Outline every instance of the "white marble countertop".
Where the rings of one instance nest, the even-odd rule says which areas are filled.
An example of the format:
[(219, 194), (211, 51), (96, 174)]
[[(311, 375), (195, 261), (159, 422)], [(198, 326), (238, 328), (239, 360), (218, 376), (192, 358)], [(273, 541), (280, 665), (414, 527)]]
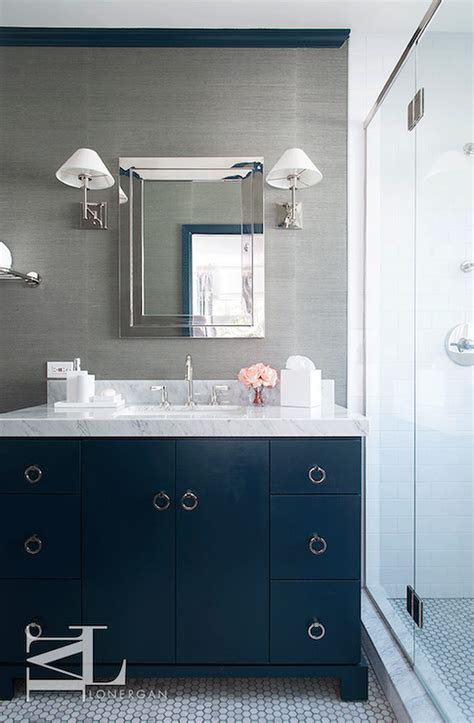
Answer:
[(259, 408), (248, 406), (227, 409), (223, 407), (173, 411), (167, 412), (148, 410), (145, 415), (126, 408), (119, 410), (55, 411), (53, 405), (43, 405), (0, 414), (0, 437), (229, 437), (354, 437), (367, 436), (369, 429), (369, 420), (360, 414), (353, 413), (338, 405), (308, 409), (274, 406)]

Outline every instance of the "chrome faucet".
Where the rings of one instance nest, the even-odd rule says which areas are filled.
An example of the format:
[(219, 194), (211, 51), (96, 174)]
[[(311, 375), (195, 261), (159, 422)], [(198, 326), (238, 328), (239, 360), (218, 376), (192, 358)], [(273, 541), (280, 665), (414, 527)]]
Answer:
[(160, 407), (164, 409), (168, 408), (170, 405), (168, 397), (167, 385), (151, 385), (150, 388), (151, 391), (161, 391), (161, 396)]
[(186, 405), (190, 407), (195, 406), (193, 388), (193, 373), (192, 358), (190, 354), (186, 355), (185, 372), (185, 379), (188, 383), (188, 392), (187, 401)]

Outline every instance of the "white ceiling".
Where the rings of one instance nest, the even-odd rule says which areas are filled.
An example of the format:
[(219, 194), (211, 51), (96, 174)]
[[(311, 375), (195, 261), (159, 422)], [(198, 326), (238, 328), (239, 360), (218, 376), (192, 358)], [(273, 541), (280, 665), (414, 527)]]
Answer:
[(430, 4), (430, 0), (328, 0), (0, 0), (0, 24), (6, 26), (73, 27), (191, 27), (224, 28), (351, 28), (353, 32), (374, 33), (412, 33)]

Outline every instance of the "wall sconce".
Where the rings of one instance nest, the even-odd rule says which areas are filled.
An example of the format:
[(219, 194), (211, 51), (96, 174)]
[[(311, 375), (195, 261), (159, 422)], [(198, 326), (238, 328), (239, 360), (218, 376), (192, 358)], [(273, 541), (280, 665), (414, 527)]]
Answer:
[(280, 228), (296, 230), (303, 228), (302, 210), (302, 202), (296, 202), (296, 189), (309, 187), (322, 181), (323, 175), (303, 150), (298, 148), (287, 149), (267, 175), (266, 182), (273, 187), (291, 190), (291, 201), (277, 205), (277, 223)]
[(80, 229), (86, 229), (107, 230), (107, 206), (106, 202), (88, 203), (88, 191), (108, 188), (115, 184), (114, 178), (99, 156), (94, 150), (86, 148), (80, 148), (68, 158), (56, 172), (57, 179), (66, 185), (83, 189), (84, 199), (80, 206)]
[(11, 252), (4, 242), (0, 242), (0, 281), (7, 280), (20, 280), (25, 282), (27, 286), (34, 287), (38, 286), (42, 280), (40, 274), (37, 272), (31, 271), (26, 273), (18, 271), (12, 268), (13, 260)]

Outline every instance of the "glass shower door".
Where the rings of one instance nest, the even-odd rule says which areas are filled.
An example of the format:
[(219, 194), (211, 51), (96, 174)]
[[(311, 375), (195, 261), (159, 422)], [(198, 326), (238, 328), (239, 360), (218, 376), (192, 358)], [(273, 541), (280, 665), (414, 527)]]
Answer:
[(472, 4), (445, 1), (418, 44), (416, 55), (417, 88), (424, 88), (425, 115), (416, 127), (416, 244), (415, 453), (416, 519), (415, 590), (423, 600), (423, 627), (415, 629), (415, 666), (446, 718), (451, 721), (474, 720), (474, 587), (473, 562), (474, 408), (474, 352), (467, 347), (474, 342), (474, 268), (470, 271), (469, 263), (474, 261), (473, 226), (473, 180), (474, 162), (473, 95)]
[(371, 423), (371, 431), (367, 441), (366, 518), (366, 587), (389, 623), (408, 656), (413, 657), (413, 622), (405, 610), (406, 586), (414, 584), (414, 333), (415, 176), (415, 134), (407, 132), (407, 106), (415, 93), (415, 58), (413, 54), (407, 61), (387, 95), (382, 106), (367, 128), (367, 230), (366, 305), (366, 407)]

